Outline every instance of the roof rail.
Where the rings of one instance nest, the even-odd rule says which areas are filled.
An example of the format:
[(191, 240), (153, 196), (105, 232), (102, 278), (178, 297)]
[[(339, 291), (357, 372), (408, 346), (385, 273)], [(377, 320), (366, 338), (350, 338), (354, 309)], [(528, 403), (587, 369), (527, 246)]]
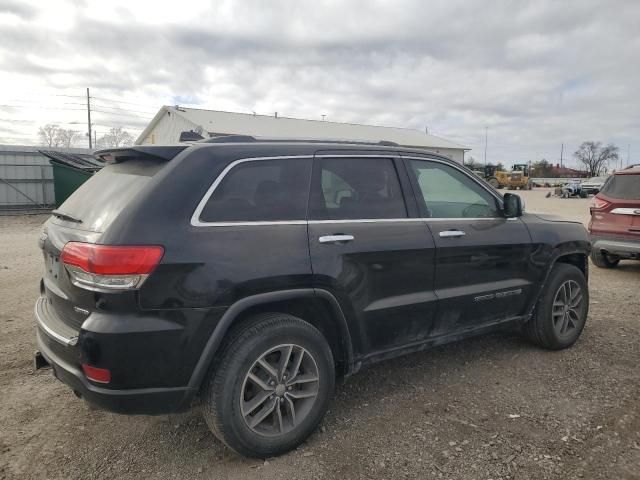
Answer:
[(354, 140), (338, 139), (300, 138), (283, 138), (261, 137), (256, 137), (249, 135), (225, 135), (201, 140), (197, 143), (234, 143), (257, 142), (271, 142), (276, 143), (280, 142), (293, 143), (330, 143), (343, 144), (366, 145), (374, 145), (396, 147), (401, 146), (397, 143), (392, 141), (382, 140), (377, 142), (373, 142)]
[(624, 169), (625, 170), (637, 167), (640, 167), (640, 163), (635, 163), (637, 164), (631, 164), (626, 166)]
[(201, 141), (201, 143), (237, 143), (254, 142), (258, 140), (254, 137), (249, 135), (227, 135), (223, 136), (220, 136), (207, 139)]

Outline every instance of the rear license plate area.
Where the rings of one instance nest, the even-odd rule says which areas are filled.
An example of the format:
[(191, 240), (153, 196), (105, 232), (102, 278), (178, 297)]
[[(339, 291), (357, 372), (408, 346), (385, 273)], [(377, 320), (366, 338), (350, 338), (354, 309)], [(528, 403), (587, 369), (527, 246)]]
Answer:
[(46, 276), (50, 279), (57, 282), (59, 278), (61, 270), (61, 264), (59, 258), (45, 252), (45, 262)]

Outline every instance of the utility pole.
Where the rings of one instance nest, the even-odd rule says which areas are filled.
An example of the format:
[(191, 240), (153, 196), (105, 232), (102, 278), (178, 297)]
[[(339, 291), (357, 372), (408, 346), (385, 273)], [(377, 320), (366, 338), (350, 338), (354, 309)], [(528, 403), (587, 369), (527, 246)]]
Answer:
[(564, 145), (562, 142), (561, 147), (560, 162), (560, 166), (563, 167), (563, 153)]
[(91, 118), (90, 99), (90, 94), (88, 86), (86, 90), (87, 96), (87, 104), (88, 126), (89, 149), (93, 149), (92, 132)]
[(97, 131), (95, 130), (93, 131), (94, 137), (94, 141), (93, 145), (97, 147)]
[(484, 159), (484, 164), (486, 170), (487, 162), (487, 147), (488, 131), (488, 127), (485, 127), (485, 140)]

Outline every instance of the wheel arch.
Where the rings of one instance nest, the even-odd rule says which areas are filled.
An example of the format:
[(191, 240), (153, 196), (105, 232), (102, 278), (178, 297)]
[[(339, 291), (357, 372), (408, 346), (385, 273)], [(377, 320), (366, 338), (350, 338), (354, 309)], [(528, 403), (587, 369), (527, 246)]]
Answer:
[(356, 372), (357, 368), (354, 362), (353, 347), (350, 333), (345, 316), (337, 299), (329, 292), (323, 289), (304, 288), (263, 293), (243, 298), (230, 306), (224, 313), (207, 342), (192, 374), (189, 383), (189, 390), (191, 395), (195, 395), (199, 390), (206, 374), (225, 337), (233, 326), (258, 313), (267, 312), (287, 313), (299, 317), (316, 327), (325, 336), (334, 356), (336, 363), (337, 373), (346, 376)]
[(585, 277), (585, 279), (588, 283), (588, 259), (589, 253), (583, 250), (559, 250), (552, 258), (549, 262), (544, 278), (540, 285), (540, 287), (532, 302), (527, 316), (530, 317), (532, 316), (539, 299), (548, 284), (549, 278), (554, 266), (559, 263), (573, 265), (581, 271)]

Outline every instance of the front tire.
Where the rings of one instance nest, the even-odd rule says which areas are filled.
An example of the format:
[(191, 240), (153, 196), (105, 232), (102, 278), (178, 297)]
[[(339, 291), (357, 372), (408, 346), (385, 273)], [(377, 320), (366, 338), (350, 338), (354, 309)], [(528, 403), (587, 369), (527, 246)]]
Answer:
[(332, 354), (326, 339), (316, 328), (299, 318), (287, 314), (270, 313), (257, 315), (231, 332), (227, 346), (214, 362), (203, 392), (203, 411), (205, 419), (213, 433), (230, 448), (247, 457), (266, 458), (282, 454), (298, 446), (314, 431), (324, 416), (335, 384), (335, 367)]
[(591, 253), (590, 257), (592, 261), (597, 267), (602, 268), (615, 268), (619, 264), (620, 258), (608, 255), (600, 251), (594, 249)]
[(577, 341), (584, 327), (588, 313), (589, 301), (588, 286), (583, 272), (573, 265), (558, 263), (553, 267), (544, 290), (538, 301), (533, 318), (525, 326), (525, 332), (529, 339), (541, 347), (554, 350), (563, 349), (571, 346)]

